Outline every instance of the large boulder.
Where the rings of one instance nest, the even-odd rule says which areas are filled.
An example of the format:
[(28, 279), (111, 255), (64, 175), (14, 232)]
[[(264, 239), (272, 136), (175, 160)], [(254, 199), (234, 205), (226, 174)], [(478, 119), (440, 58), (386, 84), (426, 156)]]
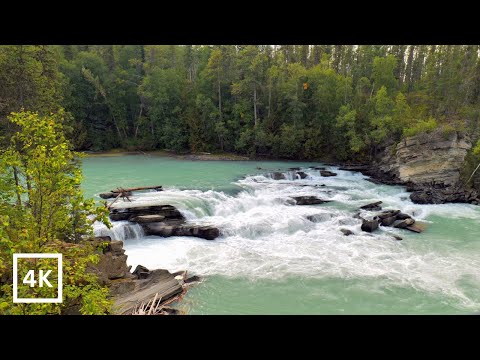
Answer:
[(363, 231), (369, 232), (373, 232), (374, 230), (378, 229), (379, 225), (379, 221), (377, 219), (369, 220), (364, 219), (362, 222), (361, 229)]
[(389, 216), (391, 217), (382, 218), (381, 221), (381, 225), (384, 226), (391, 226), (396, 220), (396, 216)]

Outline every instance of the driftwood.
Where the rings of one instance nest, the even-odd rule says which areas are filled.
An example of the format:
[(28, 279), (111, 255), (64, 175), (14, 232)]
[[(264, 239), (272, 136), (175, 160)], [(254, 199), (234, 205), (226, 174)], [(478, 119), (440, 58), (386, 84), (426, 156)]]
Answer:
[(119, 194), (123, 197), (125, 198), (126, 197), (131, 196), (133, 191), (150, 190), (163, 191), (162, 186), (144, 186), (142, 187), (125, 188), (119, 187), (109, 192), (99, 194), (100, 197), (104, 199), (116, 198)]

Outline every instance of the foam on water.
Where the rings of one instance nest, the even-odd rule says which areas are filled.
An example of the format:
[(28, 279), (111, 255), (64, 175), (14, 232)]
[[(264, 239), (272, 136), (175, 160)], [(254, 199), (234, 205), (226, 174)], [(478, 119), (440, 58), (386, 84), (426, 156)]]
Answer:
[[(480, 289), (480, 260), (478, 256), (444, 244), (423, 234), (411, 234), (399, 229), (383, 228), (374, 234), (367, 234), (360, 230), (361, 221), (352, 217), (361, 205), (381, 200), (384, 209), (397, 209), (413, 215), (418, 220), (427, 220), (432, 215), (474, 219), (480, 224), (480, 215), (478, 207), (462, 204), (430, 205), (413, 204), (403, 187), (371, 184), (362, 174), (329, 168), (339, 174), (335, 177), (321, 177), (318, 170), (302, 169), (309, 177), (300, 180), (293, 172), (286, 172), (286, 180), (273, 180), (270, 176), (256, 175), (248, 176), (234, 183), (244, 190), (234, 196), (211, 190), (207, 191), (170, 189), (160, 192), (147, 192), (131, 197), (135, 205), (173, 204), (191, 221), (214, 224), (221, 229), (222, 236), (214, 241), (183, 237), (144, 237), (135, 225), (118, 221), (112, 230), (98, 229), (97, 234), (127, 240), (125, 244), (130, 265), (141, 264), (151, 268), (164, 268), (174, 271), (184, 269), (200, 275), (217, 275), (255, 279), (278, 279), (290, 277), (331, 278), (353, 279), (358, 278), (376, 278), (386, 286), (401, 286), (428, 292), (440, 293), (458, 300), (458, 306), (467, 309), (479, 309), (480, 301), (464, 286), (466, 277), (470, 287)], [(314, 206), (293, 206), (288, 197), (314, 195), (333, 202)], [(340, 232), (341, 227), (352, 230), (355, 234), (347, 237)], [(392, 233), (406, 238), (403, 242), (392, 240)], [(306, 218), (314, 215), (315, 223)], [(141, 241), (128, 241), (133, 237)], [(372, 213), (361, 211), (366, 216)]]

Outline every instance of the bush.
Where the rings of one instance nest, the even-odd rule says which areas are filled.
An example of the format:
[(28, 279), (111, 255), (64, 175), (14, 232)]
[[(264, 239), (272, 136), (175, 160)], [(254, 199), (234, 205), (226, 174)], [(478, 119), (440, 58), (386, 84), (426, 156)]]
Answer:
[(421, 133), (429, 133), (436, 129), (438, 125), (435, 119), (430, 117), (428, 120), (424, 120), (420, 121), (409, 127), (404, 129), (403, 132), (403, 136), (405, 137), (409, 137), (414, 136)]

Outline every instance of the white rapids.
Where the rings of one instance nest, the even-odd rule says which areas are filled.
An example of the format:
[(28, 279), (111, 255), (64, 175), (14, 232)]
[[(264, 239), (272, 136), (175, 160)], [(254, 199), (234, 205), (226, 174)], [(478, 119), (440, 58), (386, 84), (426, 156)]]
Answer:
[[(464, 279), (480, 284), (480, 260), (476, 255), (447, 246), (438, 246), (439, 239), (424, 234), (414, 234), (402, 229), (382, 228), (371, 235), (360, 230), (361, 221), (353, 217), (359, 206), (381, 200), (383, 209), (399, 209), (414, 216), (418, 220), (428, 221), (430, 215), (472, 219), (480, 226), (480, 212), (478, 207), (463, 204), (419, 205), (412, 203), (403, 187), (378, 185), (368, 182), (363, 174), (327, 168), (339, 174), (334, 177), (321, 177), (318, 170), (302, 169), (308, 176), (304, 179), (299, 179), (287, 171), (285, 180), (273, 180), (267, 175), (252, 175), (236, 182), (243, 190), (235, 196), (216, 191), (182, 190), (171, 188), (161, 192), (147, 192), (131, 197), (136, 205), (170, 204), (175, 206), (191, 221), (213, 224), (221, 229), (222, 236), (213, 241), (189, 237), (144, 237), (140, 226), (118, 221), (110, 231), (100, 224), (95, 227), (97, 235), (109, 235), (113, 238), (124, 241), (130, 265), (142, 264), (150, 268), (164, 268), (174, 271), (184, 269), (200, 275), (217, 275), (236, 277), (277, 279), (291, 277), (336, 278), (375, 278), (384, 282), (430, 292), (439, 292), (459, 299), (466, 308), (479, 309), (480, 298), (471, 298), (459, 284)], [(288, 196), (313, 195), (333, 202), (312, 206), (295, 206), (287, 201)], [(354, 235), (344, 236), (340, 231), (341, 227), (353, 231)], [(401, 235), (405, 240), (395, 241), (391, 234)], [(306, 219), (310, 215), (315, 215), (316, 223)]]

